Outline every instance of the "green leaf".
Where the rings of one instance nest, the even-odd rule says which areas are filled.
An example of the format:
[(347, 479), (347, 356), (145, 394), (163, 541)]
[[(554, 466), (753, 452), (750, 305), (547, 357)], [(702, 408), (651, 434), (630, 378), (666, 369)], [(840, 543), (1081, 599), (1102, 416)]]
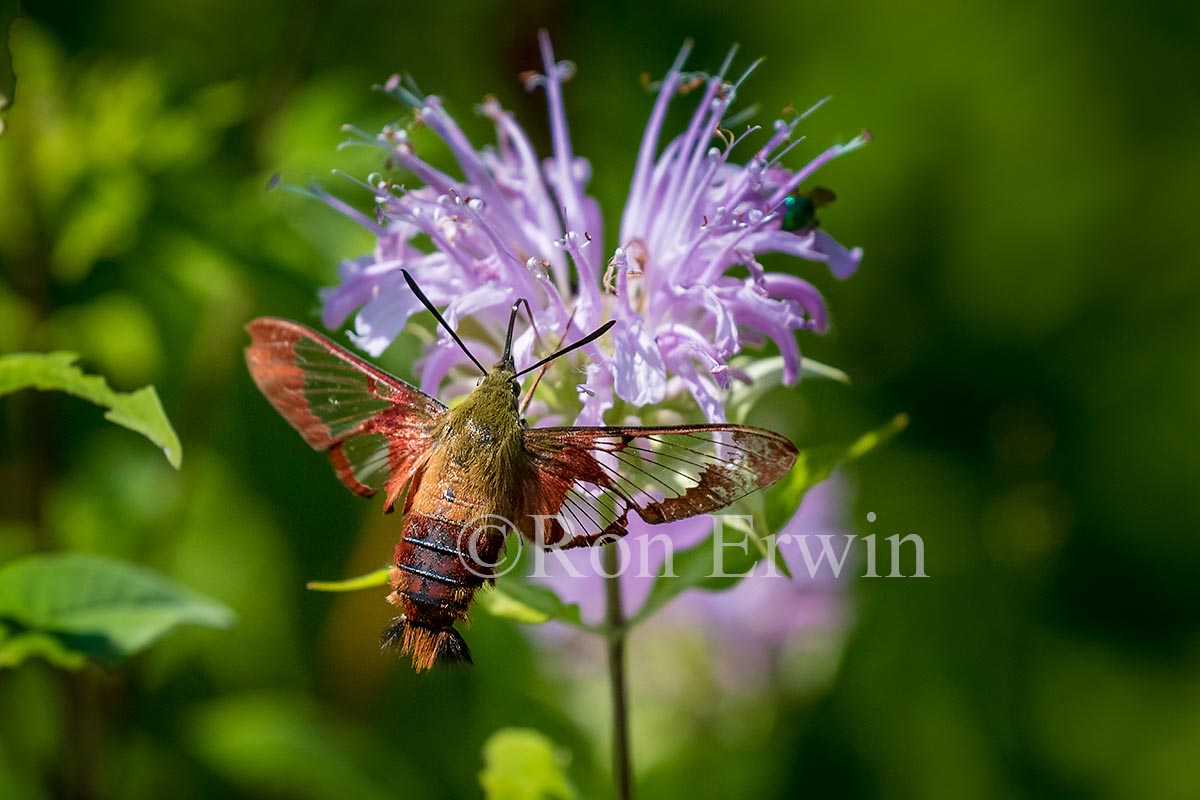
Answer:
[(723, 515), (720, 527), (715, 527), (713, 534), (691, 548), (675, 552), (671, 561), (665, 561), (642, 607), (627, 621), (629, 627), (639, 624), (651, 616), (673, 599), (688, 589), (699, 589), (709, 591), (721, 591), (732, 587), (742, 580), (745, 576), (765, 554), (754, 545), (753, 523), (739, 515)]
[(565, 758), (549, 739), (534, 729), (505, 728), (497, 731), (488, 738), (483, 747), (484, 767), (479, 776), (487, 800), (574, 800), (580, 796), (566, 776), (564, 768)]
[[(750, 359), (736, 359), (731, 366), (746, 374), (751, 380), (747, 383), (738, 383), (729, 393), (726, 403), (727, 418), (732, 422), (742, 424), (746, 422), (753, 407), (772, 389), (783, 385), (784, 361), (781, 355), (766, 358)], [(849, 385), (851, 379), (845, 372), (809, 358), (804, 358), (801, 363), (801, 378), (832, 380)]]
[[(749, 527), (748, 536), (751, 543), (756, 549), (760, 557), (765, 557), (774, 545), (770, 540), (773, 533), (766, 523), (764, 492), (755, 492), (745, 497), (740, 499), (724, 513), (728, 515), (749, 515), (752, 519), (752, 523)], [(793, 575), (781, 552), (775, 552), (775, 558), (778, 569), (786, 578), (791, 579)]]
[(0, 357), (0, 396), (28, 388), (62, 391), (90, 401), (108, 409), (104, 416), (109, 420), (141, 434), (163, 449), (168, 461), (178, 470), (182, 459), (181, 445), (164, 412), (155, 389), (149, 386), (128, 393), (118, 392), (110, 388), (102, 377), (85, 375), (75, 364), (79, 357), (73, 353), (55, 352), (47, 354), (18, 353)]
[(183, 730), (191, 755), (226, 782), (239, 789), (238, 796), (288, 798), (292, 800), (387, 800), (438, 796), (411, 759), (392, 751), (386, 742), (366, 728), (362, 722), (338, 716), (334, 711), (301, 692), (253, 692), (222, 696), (202, 706), (185, 723)]
[(816, 378), (830, 380), (847, 385), (852, 383), (849, 375), (840, 369), (811, 358), (805, 357), (802, 361), (800, 370), (801, 378)]
[(566, 603), (549, 588), (517, 579), (502, 579), (495, 586), (477, 596), (481, 605), (488, 613), (522, 623), (539, 624), (552, 620), (560, 621), (586, 631), (598, 633), (599, 629), (582, 621), (580, 607), (574, 603)]
[(766, 502), (766, 521), (769, 530), (777, 532), (795, 513), (808, 490), (828, 477), (837, 466), (859, 458), (889, 441), (907, 426), (909, 419), (907, 414), (899, 414), (883, 426), (867, 433), (850, 443), (818, 446), (802, 450), (788, 475), (768, 491)]
[(13, 667), (32, 657), (40, 657), (53, 665), (64, 669), (73, 670), (80, 668), (86, 662), (86, 657), (81, 653), (73, 651), (61, 640), (53, 635), (36, 631), (22, 631), (0, 624), (0, 668)]
[(44, 655), (55, 663), (75, 662), (74, 654), (114, 663), (144, 648), (179, 625), (188, 624), (227, 629), (234, 621), (234, 613), (222, 604), (190, 590), (153, 571), (121, 561), (85, 554), (49, 554), (24, 557), (0, 569), (0, 620), (6, 620), (7, 637), (0, 644), (8, 666), (32, 655)]
[(386, 567), (364, 575), (338, 581), (310, 581), (305, 585), (309, 590), (331, 592), (347, 592), (387, 585), (390, 579), (390, 568)]
[(476, 595), (476, 602), (485, 612), (495, 617), (508, 619), (525, 624), (541, 624), (550, 620), (551, 616), (543, 611), (539, 610), (517, 600), (507, 593), (495, 587), (485, 588)]

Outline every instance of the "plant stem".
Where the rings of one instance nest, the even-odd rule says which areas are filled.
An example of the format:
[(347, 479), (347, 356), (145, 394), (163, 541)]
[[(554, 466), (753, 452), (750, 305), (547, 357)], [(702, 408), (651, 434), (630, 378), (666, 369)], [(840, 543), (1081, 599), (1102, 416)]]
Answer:
[(606, 607), (605, 627), (607, 635), (608, 667), (610, 680), (613, 727), (613, 759), (614, 781), (618, 800), (633, 800), (632, 786), (625, 661), (626, 620), (623, 613), (618, 558), (618, 549), (614, 542), (602, 547), (601, 554), (604, 562)]

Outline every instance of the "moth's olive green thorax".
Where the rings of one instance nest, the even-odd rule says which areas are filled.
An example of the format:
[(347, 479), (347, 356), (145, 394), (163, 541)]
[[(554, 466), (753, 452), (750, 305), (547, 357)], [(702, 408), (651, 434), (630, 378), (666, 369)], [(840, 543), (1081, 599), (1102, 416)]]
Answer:
[(518, 402), (520, 391), (512, 351), (512, 343), (516, 318), (521, 301), (512, 306), (501, 360), (481, 378), (475, 390), (450, 412), (448, 432), (463, 438), (467, 447), (472, 443), (485, 446), (502, 443), (508, 438), (518, 437), (522, 427)]
[(486, 376), (482, 377), (474, 390), (457, 405), (453, 407), (450, 413), (451, 421), (473, 419), (480, 422), (497, 423), (502, 419), (511, 420), (513, 424), (519, 424), (519, 397), (520, 387), (513, 370), (497, 364)]
[(451, 460), (477, 471), (480, 477), (495, 480), (512, 471), (517, 466), (513, 460), (519, 458), (524, 424), (520, 417), (518, 401), (520, 388), (513, 369), (501, 363), (482, 378), (476, 388), (448, 413), (443, 431)]

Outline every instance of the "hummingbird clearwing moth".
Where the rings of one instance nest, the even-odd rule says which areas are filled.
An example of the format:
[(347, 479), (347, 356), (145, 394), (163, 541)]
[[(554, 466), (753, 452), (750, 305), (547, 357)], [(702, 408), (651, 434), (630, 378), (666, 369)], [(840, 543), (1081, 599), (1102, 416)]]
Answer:
[[(466, 618), (476, 589), (495, 580), (491, 568), (499, 562), (505, 536), (491, 524), (498, 519), (516, 528), (525, 539), (547, 547), (577, 547), (624, 534), (631, 510), (653, 525), (720, 510), (742, 497), (775, 482), (789, 470), (798, 452), (789, 439), (768, 430), (740, 425), (691, 425), (656, 427), (527, 427), (519, 409), (519, 377), (604, 334), (612, 322), (518, 373), (510, 348), (519, 304), (513, 306), (503, 358), (489, 371), (471, 357), (483, 374), (476, 388), (452, 409), (401, 380), (378, 369), (305, 326), (284, 319), (260, 318), (246, 326), (252, 341), (245, 354), (249, 370), (259, 389), (312, 448), (327, 451), (338, 479), (364, 498), (384, 491), (387, 513), (404, 494), (400, 540), (393, 557), (389, 601), (403, 611), (384, 631), (380, 642), (410, 655), (417, 672), (441, 663), (472, 662), (468, 647), (453, 624)], [(405, 273), (415, 292), (443, 325), (444, 320)]]

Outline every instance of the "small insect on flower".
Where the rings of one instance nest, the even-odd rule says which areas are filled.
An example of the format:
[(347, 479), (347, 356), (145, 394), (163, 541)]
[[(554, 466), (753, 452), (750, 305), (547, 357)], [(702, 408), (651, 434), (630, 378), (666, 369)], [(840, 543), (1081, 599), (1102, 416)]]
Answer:
[(807, 232), (821, 225), (816, 214), (818, 209), (831, 205), (836, 199), (835, 193), (830, 189), (823, 187), (816, 187), (806, 193), (796, 192), (786, 197), (783, 202), (784, 211), (781, 223), (781, 229), (788, 232)]
[(489, 371), (470, 353), (405, 271), (405, 282), (483, 374), (475, 389), (452, 409), (393, 376), (374, 367), (302, 325), (281, 319), (259, 318), (248, 325), (247, 365), (260, 391), (313, 448), (328, 452), (338, 478), (351, 490), (367, 498), (383, 490), (387, 513), (404, 494), (400, 541), (394, 553), (389, 601), (403, 610), (382, 633), (382, 644), (408, 654), (418, 672), (442, 663), (471, 662), (468, 646), (453, 625), (466, 617), (476, 589), (493, 581), (507, 532), (514, 529), (527, 540), (544, 547), (566, 548), (604, 543), (625, 534), (631, 510), (647, 523), (660, 524), (715, 511), (775, 482), (789, 470), (798, 452), (789, 439), (765, 429), (725, 424), (642, 427), (527, 427), (520, 408), (520, 377), (567, 353), (585, 346), (608, 331), (613, 321), (519, 371), (512, 355), (513, 331), (522, 300), (512, 306), (502, 358)]

